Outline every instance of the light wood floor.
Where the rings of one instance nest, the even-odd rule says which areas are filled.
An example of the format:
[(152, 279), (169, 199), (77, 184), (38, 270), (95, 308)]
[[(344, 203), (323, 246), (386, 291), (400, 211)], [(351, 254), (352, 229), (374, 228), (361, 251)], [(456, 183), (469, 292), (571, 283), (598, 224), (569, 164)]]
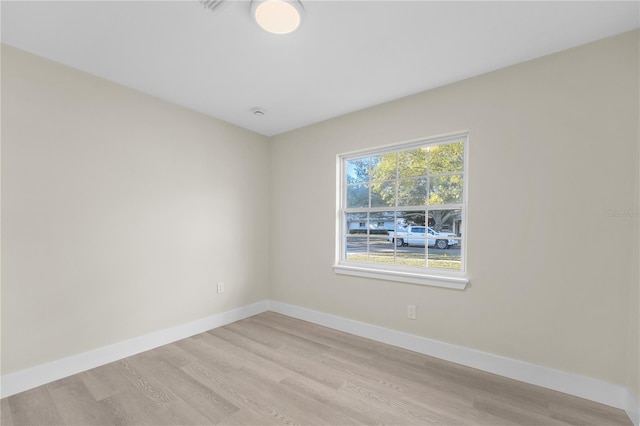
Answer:
[(623, 411), (372, 341), (273, 313), (268, 312), (208, 332), (30, 390), (1, 400), (1, 425), (269, 425), (273, 424), (300, 425), (433, 425), (631, 425)]

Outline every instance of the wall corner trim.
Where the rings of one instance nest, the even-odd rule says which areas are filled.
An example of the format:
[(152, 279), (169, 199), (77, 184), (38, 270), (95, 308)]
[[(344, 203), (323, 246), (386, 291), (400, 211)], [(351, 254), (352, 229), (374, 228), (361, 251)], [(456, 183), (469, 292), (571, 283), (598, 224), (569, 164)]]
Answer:
[[(568, 394), (625, 410), (635, 426), (639, 426), (638, 421), (638, 401), (627, 387), (610, 383), (597, 379), (579, 375), (468, 348), (438, 341), (353, 320), (276, 301), (271, 301), (270, 310), (285, 315), (402, 348), (528, 383)], [(635, 420), (633, 413), (636, 409)]]
[(27, 369), (4, 375), (0, 379), (0, 397), (4, 398), (51, 382), (66, 377), (94, 368), (161, 346), (261, 313), (269, 310), (270, 303), (268, 299), (187, 323), (168, 328), (68, 357), (43, 364)]

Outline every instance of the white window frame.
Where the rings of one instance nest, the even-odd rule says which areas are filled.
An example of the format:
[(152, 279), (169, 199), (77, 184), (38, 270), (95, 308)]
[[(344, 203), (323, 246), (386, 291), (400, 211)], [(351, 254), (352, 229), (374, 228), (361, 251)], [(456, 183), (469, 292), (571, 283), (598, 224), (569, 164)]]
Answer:
[[(467, 249), (468, 219), (467, 212), (469, 187), (468, 183), (469, 137), (468, 131), (451, 134), (403, 142), (376, 148), (350, 152), (337, 155), (337, 173), (336, 246), (335, 251), (336, 255), (333, 269), (335, 273), (369, 278), (456, 289), (465, 289), (470, 280), (467, 274)], [(387, 264), (359, 261), (347, 261), (346, 256), (346, 237), (347, 233), (346, 212), (346, 175), (347, 161), (368, 156), (374, 156), (413, 149), (427, 145), (437, 145), (463, 141), (464, 148), (463, 193), (462, 202), (451, 206), (454, 209), (460, 209), (462, 214), (461, 257), (461, 267), (459, 271), (453, 270), (392, 264)], [(435, 207), (443, 207), (424, 205), (425, 210)]]

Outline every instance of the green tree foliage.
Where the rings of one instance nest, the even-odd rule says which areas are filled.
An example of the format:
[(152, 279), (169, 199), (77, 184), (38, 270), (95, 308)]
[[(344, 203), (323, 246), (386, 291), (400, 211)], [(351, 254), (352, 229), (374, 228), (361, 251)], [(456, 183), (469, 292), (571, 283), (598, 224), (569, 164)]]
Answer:
[(370, 158), (361, 158), (348, 161), (347, 166), (347, 208), (365, 207), (369, 207), (369, 170)]
[[(453, 203), (461, 203), (463, 194), (463, 179), (462, 174), (456, 174), (441, 176), (432, 176), (437, 174), (461, 173), (464, 169), (464, 145), (462, 142), (454, 143), (430, 147), (429, 154), (429, 171), (430, 175), (428, 205), (437, 205)], [(459, 214), (457, 210), (431, 210), (431, 217), (434, 221), (433, 226), (437, 231), (441, 230), (444, 224), (453, 219)]]
[(456, 143), (452, 143), (430, 147), (430, 162), (429, 164), (430, 174), (438, 174), (456, 172), (462, 172), (464, 167), (464, 145), (461, 141)]
[[(348, 162), (347, 185), (347, 207), (369, 207), (369, 201), (371, 207), (399, 207), (433, 205), (444, 205), (452, 203), (461, 203), (463, 194), (464, 144), (460, 142), (452, 143), (387, 154), (374, 157), (351, 160)], [(429, 216), (434, 228), (439, 231), (460, 213), (456, 210), (429, 210)], [(413, 213), (410, 219), (411, 224), (425, 224), (424, 213), (421, 219)]]
[(347, 184), (352, 184), (365, 182), (369, 182), (369, 170), (370, 158), (361, 158), (348, 161), (347, 166)]
[(372, 181), (372, 197), (374, 193), (381, 201), (381, 206), (396, 206), (396, 191), (395, 182), (398, 178), (398, 190), (397, 194), (398, 206), (424, 205), (426, 198), (426, 180), (428, 152), (426, 148), (413, 150), (379, 156), (375, 167), (371, 169)]

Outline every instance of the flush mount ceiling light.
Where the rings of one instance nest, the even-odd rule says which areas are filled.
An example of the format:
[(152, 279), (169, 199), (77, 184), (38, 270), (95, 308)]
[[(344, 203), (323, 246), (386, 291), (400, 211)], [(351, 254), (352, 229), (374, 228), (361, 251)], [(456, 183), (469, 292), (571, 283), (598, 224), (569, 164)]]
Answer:
[(296, 30), (301, 25), (304, 9), (299, 0), (252, 0), (251, 5), (251, 15), (254, 20), (260, 27), (269, 32), (276, 34), (287, 34)]

